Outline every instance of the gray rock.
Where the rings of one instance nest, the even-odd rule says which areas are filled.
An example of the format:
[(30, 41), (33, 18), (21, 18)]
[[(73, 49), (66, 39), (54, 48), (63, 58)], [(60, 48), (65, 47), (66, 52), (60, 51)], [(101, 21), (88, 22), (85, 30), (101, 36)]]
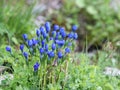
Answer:
[(120, 70), (116, 68), (110, 67), (106, 67), (104, 73), (105, 75), (116, 76), (120, 76)]
[(6, 75), (0, 75), (0, 85), (2, 85), (2, 81), (7, 80), (6, 86), (7, 85), (8, 85), (11, 80), (12, 80), (14, 76), (12, 74), (8, 74)]

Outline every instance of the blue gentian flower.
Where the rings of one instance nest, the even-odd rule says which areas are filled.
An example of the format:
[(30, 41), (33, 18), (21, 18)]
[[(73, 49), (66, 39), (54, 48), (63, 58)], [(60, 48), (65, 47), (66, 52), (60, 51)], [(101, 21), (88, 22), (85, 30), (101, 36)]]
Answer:
[(40, 48), (39, 51), (41, 55), (44, 53), (44, 48)]
[(68, 48), (65, 48), (65, 53), (70, 53), (70, 48), (66, 47)]
[(55, 56), (54, 51), (48, 51), (48, 53), (47, 53), (49, 58), (53, 58)]
[(47, 41), (43, 40), (41, 42), (43, 48), (45, 46), (45, 42)]
[(26, 60), (28, 60), (28, 54), (29, 53), (25, 52), (23, 54)]
[(65, 38), (66, 36), (66, 32), (65, 31), (61, 33), (62, 38)]
[(36, 62), (33, 67), (34, 67), (34, 72), (37, 72), (40, 65), (38, 62)]
[(47, 38), (48, 34), (46, 32), (42, 32), (44, 33), (42, 34), (44, 39)]
[(31, 47), (33, 46), (33, 41), (32, 40), (28, 40), (28, 46)]
[(55, 24), (53, 27), (53, 29), (54, 31), (59, 30), (59, 25)]
[(55, 50), (56, 46), (56, 44), (54, 43), (52, 43), (52, 47), (51, 45), (53, 52)]
[(55, 39), (57, 39), (55, 40), (59, 39), (60, 35), (60, 32), (57, 32), (56, 35)]
[(51, 27), (50, 26), (50, 22), (46, 22), (45, 24), (46, 32), (48, 33), (50, 31)]
[(72, 26), (72, 31), (75, 31), (79, 28), (75, 25)]
[(43, 26), (41, 26), (40, 29), (41, 34), (43, 34), (45, 31), (45, 27)]
[(63, 46), (65, 44), (65, 40), (55, 40), (55, 43), (59, 45), (59, 46)]
[(78, 34), (76, 33), (74, 33), (73, 39), (77, 39), (78, 38)]
[(45, 48), (46, 53), (47, 52), (49, 47), (48, 46), (46, 43)]
[(23, 53), (24, 45), (25, 44), (21, 44), (20, 47), (20, 49)]
[(57, 54), (59, 59), (63, 57), (62, 51), (61, 53), (59, 50)]
[(10, 52), (11, 54), (11, 47), (10, 46), (6, 46), (6, 51)]
[(60, 34), (65, 31), (64, 27), (61, 27), (60, 30)]
[(23, 34), (22, 36), (25, 41), (27, 41), (28, 37), (27, 34)]
[(62, 26), (60, 29), (60, 33), (63, 39), (64, 38), (66, 37), (66, 33), (64, 28)]
[(72, 33), (71, 31), (68, 35), (68, 38), (72, 39), (74, 35), (73, 31)]
[(36, 30), (36, 34), (38, 38), (39, 37), (41, 32), (39, 31), (41, 30)]
[(38, 42), (39, 41), (33, 38), (32, 41), (34, 47)]

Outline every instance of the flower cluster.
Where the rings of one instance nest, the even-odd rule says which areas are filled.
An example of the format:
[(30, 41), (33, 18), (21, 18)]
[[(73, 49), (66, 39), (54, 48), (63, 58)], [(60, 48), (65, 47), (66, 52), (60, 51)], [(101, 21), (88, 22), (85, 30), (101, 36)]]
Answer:
[[(50, 22), (46, 22), (45, 24), (40, 27), (40, 28), (36, 30), (36, 36), (34, 38), (30, 39), (28, 39), (28, 35), (26, 34), (24, 34), (22, 35), (24, 42), (25, 43), (20, 45), (20, 49), (22, 53), (22, 54), (25, 58), (27, 63), (29, 60), (29, 56), (32, 55), (30, 56), (34, 56), (39, 53), (36, 52), (39, 51), (40, 61), (39, 63), (38, 62), (32, 67), (34, 67), (34, 71), (37, 71), (39, 66), (39, 64), (40, 63), (45, 60), (43, 60), (46, 56), (46, 61), (47, 59), (49, 62), (53, 62), (53, 60), (58, 60), (58, 61), (63, 58), (71, 52), (72, 41), (76, 40), (78, 37), (77, 32), (76, 34), (77, 27), (78, 26), (74, 25), (73, 24), (71, 32), (69, 33), (66, 32), (64, 27), (61, 27), (58, 25), (57, 24), (51, 25)], [(7, 51), (11, 52), (11, 50), (10, 46), (7, 46), (6, 49)], [(26, 46), (29, 50), (29, 52), (25, 51), (24, 47), (25, 48)]]

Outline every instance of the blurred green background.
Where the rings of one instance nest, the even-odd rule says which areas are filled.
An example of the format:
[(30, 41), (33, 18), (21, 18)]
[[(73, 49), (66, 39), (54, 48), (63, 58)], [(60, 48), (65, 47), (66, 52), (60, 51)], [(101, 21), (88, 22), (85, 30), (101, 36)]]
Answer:
[(79, 35), (79, 39), (81, 47), (83, 47), (83, 43), (87, 41), (87, 45), (88, 49), (92, 46), (101, 46), (104, 42), (109, 41), (116, 42), (120, 40), (120, 12), (115, 10), (114, 7), (112, 7), (111, 3), (116, 3), (118, 2), (113, 2), (110, 0), (91, 0), (93, 1), (87, 0), (63, 0), (63, 5), (61, 9), (59, 10), (62, 12), (56, 11), (56, 16), (55, 20), (61, 24), (65, 25), (69, 30), (71, 24), (76, 23), (79, 27), (78, 33)]

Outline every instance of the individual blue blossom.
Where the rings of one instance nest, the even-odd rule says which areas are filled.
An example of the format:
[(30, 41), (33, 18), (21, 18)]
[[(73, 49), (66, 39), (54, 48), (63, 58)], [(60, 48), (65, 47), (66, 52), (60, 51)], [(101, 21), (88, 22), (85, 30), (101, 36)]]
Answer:
[(39, 31), (41, 30), (36, 30), (36, 34), (38, 38), (39, 37), (41, 32)]
[(53, 27), (53, 29), (54, 31), (59, 30), (59, 25), (55, 24)]
[(45, 31), (45, 27), (43, 26), (41, 26), (40, 29), (41, 34), (43, 34)]
[(61, 33), (62, 38), (65, 38), (66, 36), (66, 32), (65, 31)]
[(32, 40), (28, 40), (28, 46), (31, 47), (33, 46), (33, 41)]
[(78, 38), (78, 34), (76, 32), (75, 34), (74, 32), (73, 39), (77, 39)]
[(44, 39), (46, 39), (48, 35), (46, 32), (42, 32), (44, 33), (42, 34)]
[(23, 53), (24, 48), (24, 44), (21, 44), (20, 47), (20, 49)]
[(25, 41), (27, 41), (28, 37), (27, 34), (23, 34), (22, 36)]
[(54, 43), (53, 42), (51, 47), (53, 51), (56, 49), (56, 44)]
[(72, 31), (75, 31), (79, 28), (75, 25), (72, 26)]
[(40, 48), (39, 51), (41, 55), (45, 52), (44, 49), (45, 48)]
[(6, 46), (6, 51), (10, 52), (11, 54), (11, 47), (10, 46)]
[(37, 45), (38, 42), (39, 41), (33, 38), (32, 40), (33, 46)]
[(62, 26), (60, 29), (60, 33), (63, 39), (64, 38), (66, 37), (66, 33), (64, 28)]
[(23, 54), (26, 60), (28, 60), (28, 53), (27, 52), (23, 52)]
[(71, 39), (73, 38), (74, 34), (75, 33), (71, 32), (68, 34), (68, 38)]
[(46, 22), (45, 24), (46, 32), (48, 33), (50, 31), (51, 27), (50, 26), (50, 22)]
[(58, 51), (58, 53), (57, 54), (59, 59), (61, 59), (63, 56), (62, 52)]
[(61, 27), (60, 30), (60, 34), (65, 31), (64, 27)]
[(65, 40), (55, 40), (55, 43), (59, 45), (59, 46), (63, 46), (65, 44)]
[(33, 67), (34, 68), (34, 72), (37, 72), (40, 65), (38, 62), (36, 62)]
[(65, 54), (68, 53), (70, 53), (70, 48), (66, 47), (68, 48), (65, 48)]
[(45, 42), (47, 41), (43, 40), (42, 39), (41, 44), (43, 48), (45, 46)]
[(48, 53), (47, 53), (49, 58), (53, 58), (55, 56), (54, 51), (48, 51)]
[(45, 48), (46, 53), (47, 52), (49, 47), (48, 46), (46, 43)]

